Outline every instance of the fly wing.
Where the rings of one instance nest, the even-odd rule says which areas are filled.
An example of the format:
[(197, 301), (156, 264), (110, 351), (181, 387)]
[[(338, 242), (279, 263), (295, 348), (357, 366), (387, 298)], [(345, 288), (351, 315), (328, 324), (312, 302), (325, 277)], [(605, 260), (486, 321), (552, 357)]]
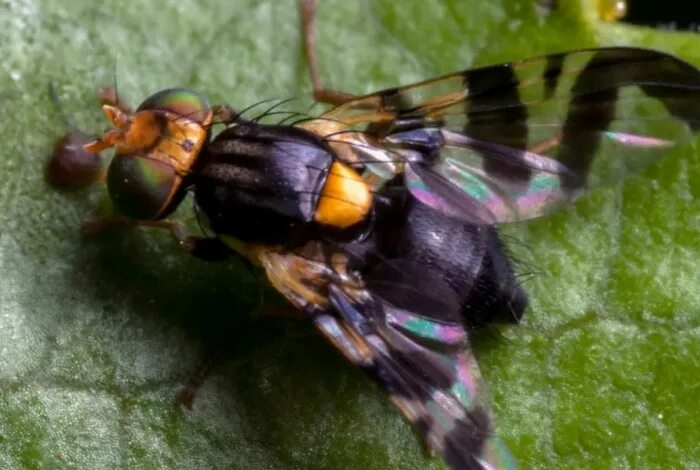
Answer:
[(344, 250), (318, 242), (312, 242), (295, 252), (263, 251), (257, 257), (274, 287), (299, 309), (307, 313), (324, 336), (354, 364), (362, 368), (388, 392), (392, 401), (421, 434), (429, 450), (440, 455), (454, 469), (480, 469), (515, 468), (516, 464), (506, 447), (494, 434), (488, 405), (475, 358), (469, 346), (467, 333), (461, 321), (458, 299), (455, 292), (423, 267), (404, 260), (384, 261), (371, 271), (360, 273), (352, 268), (353, 255)]
[(384, 180), (404, 172), (408, 190), (419, 200), (441, 211), (473, 223), (510, 222), (538, 217), (575, 199), (587, 188), (613, 183), (659, 159), (674, 145), (688, 140), (700, 130), (700, 69), (664, 52), (637, 48), (617, 47), (574, 51), (465, 71), (408, 86), (387, 90), (353, 100), (328, 112), (322, 118), (331, 132), (318, 132), (346, 159)]
[(460, 320), (457, 300), (453, 292), (421, 270), (400, 262), (394, 262), (371, 275), (363, 292), (348, 292), (340, 285), (331, 285), (329, 292), (330, 310), (314, 317), (316, 327), (355, 364), (362, 368), (388, 392), (392, 401), (421, 434), (429, 450), (440, 455), (452, 469), (480, 469), (515, 468), (516, 464), (506, 447), (493, 432), (490, 413), (475, 358), (469, 346), (467, 334)]

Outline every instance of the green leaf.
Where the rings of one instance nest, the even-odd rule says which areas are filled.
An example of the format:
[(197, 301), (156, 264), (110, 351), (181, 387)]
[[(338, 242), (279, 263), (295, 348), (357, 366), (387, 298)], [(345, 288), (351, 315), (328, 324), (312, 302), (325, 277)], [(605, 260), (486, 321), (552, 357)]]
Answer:
[[(293, 104), (306, 111), (310, 87), (302, 52), (294, 1), (211, 1), (105, 2), (9, 0), (0, 3), (0, 100), (4, 114), (0, 135), (0, 457), (1, 468), (444, 468), (440, 460), (427, 458), (417, 437), (377, 388), (302, 321), (249, 317), (261, 294), (260, 281), (239, 262), (206, 264), (182, 255), (166, 235), (146, 230), (120, 231), (96, 238), (81, 237), (80, 224), (105, 201), (102, 187), (74, 194), (53, 190), (44, 181), (44, 167), (53, 142), (67, 130), (46, 94), (49, 81), (54, 83), (64, 109), (83, 129), (97, 133), (105, 127), (94, 91), (116, 79), (120, 93), (134, 103), (168, 86), (187, 86), (238, 108), (269, 98), (302, 97)], [(524, 324), (476, 337), (477, 351), (491, 392), (499, 431), (525, 468), (687, 468), (700, 462), (700, 412), (697, 403), (700, 344), (700, 208), (700, 149), (695, 141), (623, 185), (588, 195), (567, 212), (507, 231), (529, 248), (514, 245), (515, 253), (539, 273), (525, 284), (533, 299)], [(324, 0), (319, 7), (317, 41), (321, 73), (328, 87), (362, 93), (473, 66), (585, 46), (621, 44), (657, 47), (700, 65), (700, 36), (597, 22), (595, 0), (560, 2), (562, 8), (549, 14), (538, 11), (533, 0), (357, 2)], [(224, 352), (190, 412), (177, 404), (177, 395), (202, 358), (218, 348)], [(191, 207), (186, 203), (178, 215), (192, 220)]]

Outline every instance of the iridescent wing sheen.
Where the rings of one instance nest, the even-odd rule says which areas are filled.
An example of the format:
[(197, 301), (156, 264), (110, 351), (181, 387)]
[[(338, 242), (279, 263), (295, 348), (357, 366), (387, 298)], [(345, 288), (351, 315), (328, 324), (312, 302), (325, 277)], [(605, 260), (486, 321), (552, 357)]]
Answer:
[(335, 108), (314, 122), (303, 124), (326, 139), (341, 158), (363, 168), (366, 173), (382, 181), (403, 172), (408, 190), (419, 200), (447, 214), (478, 224), (519, 221), (541, 216), (578, 197), (586, 188), (609, 184), (644, 168), (678, 143), (686, 141), (700, 130), (700, 70), (674, 56), (648, 49), (613, 47), (560, 53), (532, 59), (464, 71), (409, 86), (387, 90), (361, 97)]
[(421, 434), (429, 450), (440, 455), (452, 469), (478, 469), (517, 468), (515, 462), (504, 444), (493, 433), (489, 409), (480, 386), (480, 374), (459, 314), (459, 304), (455, 293), (420, 267), (411, 268), (400, 261), (385, 263), (362, 278), (350, 268), (352, 255), (318, 242), (312, 242), (298, 252), (264, 252), (258, 257), (273, 285), (299, 309), (308, 313), (317, 328), (354, 364), (362, 368), (389, 393), (392, 401)]
[(353, 300), (340, 289), (333, 285), (330, 295), (333, 311), (313, 317), (316, 327), (355, 364), (360, 367), (387, 390), (392, 401), (422, 435), (430, 452), (439, 454), (452, 469), (478, 469), (515, 468), (516, 464), (506, 447), (493, 433), (490, 414), (479, 389), (480, 375), (476, 361), (469, 347), (463, 327), (457, 323), (441, 321), (417, 315), (413, 312), (397, 308), (380, 297), (371, 295), (363, 300)]

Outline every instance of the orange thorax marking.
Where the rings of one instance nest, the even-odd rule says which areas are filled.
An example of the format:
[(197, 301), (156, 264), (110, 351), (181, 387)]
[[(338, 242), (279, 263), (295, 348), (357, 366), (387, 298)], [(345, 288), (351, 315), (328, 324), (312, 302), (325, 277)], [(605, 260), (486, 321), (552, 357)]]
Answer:
[(331, 165), (328, 176), (320, 195), (314, 218), (316, 222), (326, 225), (343, 229), (361, 222), (366, 216), (371, 206), (372, 198), (370, 191), (362, 178), (350, 167), (337, 161)]

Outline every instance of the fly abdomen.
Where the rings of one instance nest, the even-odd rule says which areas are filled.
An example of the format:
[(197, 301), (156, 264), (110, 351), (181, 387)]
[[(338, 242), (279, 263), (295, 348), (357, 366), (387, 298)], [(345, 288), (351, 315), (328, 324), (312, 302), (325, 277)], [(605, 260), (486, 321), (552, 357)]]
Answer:
[(410, 198), (403, 206), (398, 203), (393, 205), (399, 207), (386, 224), (377, 224), (374, 238), (376, 247), (385, 257), (401, 259), (421, 266), (439, 276), (459, 297), (463, 322), (470, 328), (477, 328), (493, 323), (519, 322), (527, 305), (527, 295), (518, 283), (513, 267), (501, 242), (496, 228), (492, 226), (474, 225), (453, 218), (445, 217), (434, 210)]

